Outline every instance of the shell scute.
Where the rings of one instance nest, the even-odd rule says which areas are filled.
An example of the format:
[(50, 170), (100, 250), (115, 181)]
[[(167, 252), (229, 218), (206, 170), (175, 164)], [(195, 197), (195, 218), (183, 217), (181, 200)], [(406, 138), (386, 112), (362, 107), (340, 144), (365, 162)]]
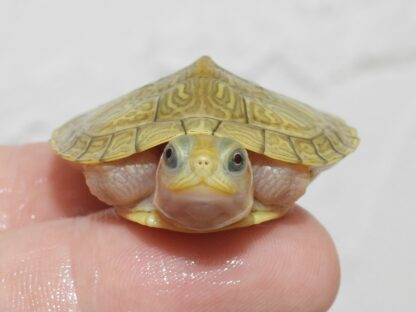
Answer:
[(51, 140), (52, 147), (63, 157), (69, 160), (82, 163), (96, 163), (124, 158), (163, 143), (180, 134), (209, 134), (234, 138), (251, 151), (264, 154), (274, 159), (316, 167), (326, 166), (335, 163), (355, 149), (359, 142), (356, 130), (348, 126), (342, 119), (320, 111), (298, 101), (266, 89), (239, 77), (220, 67), (208, 57), (203, 57), (191, 65), (171, 75), (140, 88), (70, 121), (54, 131)]

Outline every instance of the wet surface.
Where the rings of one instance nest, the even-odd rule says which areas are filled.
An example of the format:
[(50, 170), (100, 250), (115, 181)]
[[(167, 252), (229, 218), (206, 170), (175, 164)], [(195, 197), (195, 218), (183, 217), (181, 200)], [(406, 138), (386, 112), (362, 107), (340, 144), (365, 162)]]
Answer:
[(211, 268), (204, 265), (200, 261), (187, 259), (175, 256), (171, 256), (167, 257), (163, 254), (138, 254), (134, 255), (136, 268), (132, 267), (133, 271), (137, 272), (144, 277), (144, 286), (149, 286), (154, 287), (159, 295), (164, 294), (170, 291), (177, 291), (177, 288), (185, 287), (189, 288), (193, 285), (199, 285), (203, 284), (210, 285), (227, 286), (231, 287), (241, 283), (241, 276), (235, 273), (244, 265), (244, 261), (237, 257), (224, 260)]
[(6, 302), (2, 301), (0, 304), (4, 304), (9, 311), (75, 311), (78, 301), (72, 273), (72, 265), (69, 255), (68, 250), (59, 246), (35, 250), (30, 252), (17, 255), (8, 259), (8, 263), (4, 263), (0, 268), (0, 287), (1, 293), (6, 294)]

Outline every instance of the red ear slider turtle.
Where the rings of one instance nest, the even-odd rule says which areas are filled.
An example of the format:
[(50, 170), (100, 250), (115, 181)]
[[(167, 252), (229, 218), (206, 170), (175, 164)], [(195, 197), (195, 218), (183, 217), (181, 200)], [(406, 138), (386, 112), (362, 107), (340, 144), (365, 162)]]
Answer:
[(209, 57), (204, 56), (189, 66), (173, 74), (140, 88), (71, 120), (53, 132), (50, 143), (54, 151), (67, 160), (81, 165), (89, 190), (99, 199), (115, 207), (118, 214), (126, 219), (148, 226), (184, 232), (212, 232), (253, 225), (282, 217), (299, 197), (303, 195), (309, 183), (318, 173), (328, 168), (356, 149), (359, 142), (356, 130), (337, 117), (317, 110), (298, 101), (265, 89), (233, 74), (215, 64)]

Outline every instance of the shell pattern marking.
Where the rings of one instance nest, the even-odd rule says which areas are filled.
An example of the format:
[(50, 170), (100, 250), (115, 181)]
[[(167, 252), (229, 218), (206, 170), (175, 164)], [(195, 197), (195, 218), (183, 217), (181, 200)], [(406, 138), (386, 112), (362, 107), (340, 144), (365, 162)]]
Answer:
[(355, 129), (348, 127), (341, 119), (314, 109), (298, 101), (265, 89), (257, 85), (238, 77), (215, 64), (209, 57), (203, 57), (180, 71), (134, 91), (70, 121), (54, 132), (51, 141), (53, 148), (66, 159), (83, 163), (95, 163), (120, 159), (163, 143), (178, 135), (198, 133), (234, 138), (249, 150), (267, 155), (272, 158), (292, 163), (298, 163), (316, 167), (328, 165), (336, 162), (354, 150), (359, 142)]

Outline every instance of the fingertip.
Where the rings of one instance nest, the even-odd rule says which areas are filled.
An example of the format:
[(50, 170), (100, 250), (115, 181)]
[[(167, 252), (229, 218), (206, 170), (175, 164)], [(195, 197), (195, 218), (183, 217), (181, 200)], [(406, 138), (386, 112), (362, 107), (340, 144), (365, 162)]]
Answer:
[[(294, 283), (292, 286), (294, 290), (293, 295), (289, 300), (293, 306), (288, 309), (291, 311), (327, 311), (332, 305), (337, 295), (340, 284), (340, 266), (338, 254), (334, 243), (329, 233), (312, 214), (300, 207), (296, 207), (288, 216), (284, 222), (290, 226), (299, 222), (303, 224), (299, 229), (296, 236), (292, 233), (293, 248), (299, 249), (299, 254), (297, 258), (298, 262), (293, 261), (287, 268), (295, 268), (296, 272), (293, 279)], [(296, 242), (295, 236), (300, 240)]]
[(71, 166), (52, 151), (47, 143), (36, 143), (17, 146), (0, 146), (0, 207), (1, 211), (0, 228), (4, 230), (29, 224), (37, 223), (48, 220), (85, 214), (95, 211), (106, 206), (90, 194), (84, 180), (82, 173)]

